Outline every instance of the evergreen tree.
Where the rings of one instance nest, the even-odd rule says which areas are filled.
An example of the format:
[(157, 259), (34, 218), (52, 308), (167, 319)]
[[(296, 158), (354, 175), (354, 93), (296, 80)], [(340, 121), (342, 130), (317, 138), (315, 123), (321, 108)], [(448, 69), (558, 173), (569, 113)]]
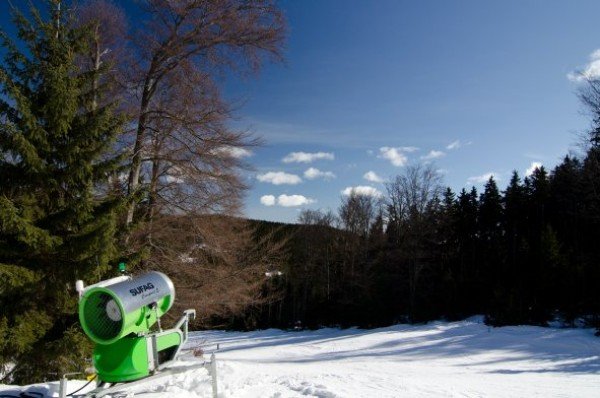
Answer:
[(476, 276), (477, 264), (477, 216), (478, 210), (477, 191), (474, 186), (469, 193), (463, 188), (460, 193), (457, 200), (457, 212), (456, 231), (458, 256), (457, 273), (459, 295), (459, 311), (465, 314), (481, 313), (482, 308), (476, 297), (476, 288), (477, 280)]
[(14, 19), (21, 45), (16, 44), (3, 33), (2, 39), (6, 54), (0, 69), (0, 84), (2, 95), (0, 102), (0, 278), (2, 282), (0, 294), (0, 375), (9, 363), (15, 365), (2, 380), (19, 383), (55, 379), (57, 374), (82, 369), (89, 354), (87, 339), (80, 333), (76, 323), (77, 298), (73, 286), (76, 279), (95, 282), (107, 271), (108, 265), (115, 257), (115, 216), (119, 201), (104, 194), (108, 175), (117, 169), (121, 159), (109, 155), (122, 121), (113, 114), (114, 104), (93, 106), (92, 99), (102, 98), (102, 87), (95, 91), (93, 82), (103, 70), (84, 73), (76, 67), (76, 57), (81, 54), (87, 41), (85, 30), (74, 28), (69, 18), (60, 13), (60, 0), (48, 1), (48, 14), (32, 8), (31, 19), (15, 10)]
[(525, 289), (522, 293), (525, 297), (525, 304), (527, 311), (526, 321), (535, 324), (544, 324), (549, 318), (549, 312), (546, 288), (543, 283), (542, 276), (548, 265), (544, 260), (548, 256), (543, 252), (547, 245), (543, 238), (545, 233), (548, 229), (548, 221), (547, 210), (549, 202), (550, 188), (548, 174), (543, 166), (534, 170), (531, 176), (525, 179), (525, 187), (527, 215), (526, 234), (526, 252), (524, 256), (523, 271), (525, 278)]
[(550, 191), (549, 216), (552, 223), (561, 237), (570, 244), (577, 244), (577, 236), (572, 234), (577, 230), (574, 226), (579, 220), (583, 205), (582, 196), (583, 192), (582, 169), (581, 163), (578, 159), (568, 156), (566, 156), (561, 163), (553, 170), (550, 182)]
[(496, 182), (491, 176), (484, 188), (484, 192), (482, 193), (480, 198), (479, 215), (478, 219), (480, 236), (484, 242), (493, 242), (498, 240), (501, 232), (502, 207), (500, 194)]
[(582, 310), (586, 313), (595, 314), (593, 321), (597, 328), (600, 336), (600, 290), (597, 285), (600, 278), (600, 246), (598, 242), (598, 231), (600, 231), (600, 138), (600, 122), (596, 122), (597, 127), (590, 136), (591, 145), (583, 162), (582, 174), (583, 186), (581, 193), (582, 206), (584, 216), (580, 225), (581, 237), (585, 258), (581, 261), (584, 268), (583, 294), (584, 300)]
[(439, 262), (441, 265), (441, 284), (442, 300), (440, 304), (442, 308), (442, 313), (451, 319), (459, 318), (462, 314), (458, 309), (459, 285), (459, 273), (457, 257), (458, 253), (457, 246), (456, 226), (458, 209), (454, 192), (448, 186), (442, 196), (439, 226), (437, 239), (440, 243), (439, 252)]
[(578, 159), (567, 155), (561, 163), (553, 170), (550, 181), (549, 217), (557, 238), (562, 244), (562, 254), (565, 258), (556, 274), (557, 284), (555, 291), (556, 309), (559, 309), (566, 320), (572, 323), (581, 307), (583, 301), (581, 287), (584, 283), (582, 266), (587, 261), (584, 248), (585, 244), (582, 240), (584, 226), (586, 218), (584, 215), (583, 196), (582, 164)]
[(523, 270), (525, 266), (523, 255), (523, 240), (526, 212), (526, 201), (525, 190), (517, 172), (513, 171), (511, 178), (502, 198), (503, 214), (502, 220), (503, 230), (502, 253), (497, 253), (502, 259), (502, 263), (498, 269), (495, 288), (493, 292), (492, 304), (490, 309), (492, 322), (499, 324), (519, 323), (524, 321), (525, 313), (522, 294), (525, 288)]
[(528, 204), (529, 216), (528, 214), (529, 225), (536, 233), (533, 235), (540, 236), (537, 232), (541, 232), (548, 220), (547, 217), (547, 209), (550, 192), (550, 187), (548, 174), (544, 167), (534, 169), (532, 175), (526, 178), (525, 189), (528, 199)]
[(501, 267), (501, 258), (500, 254), (502, 250), (501, 242), (502, 234), (501, 222), (502, 218), (502, 212), (501, 197), (496, 183), (492, 176), (484, 186), (484, 191), (481, 195), (478, 216), (478, 226), (480, 247), (479, 282), (478, 296), (485, 307), (487, 308), (489, 304), (489, 298), (496, 287), (496, 283)]
[(507, 260), (509, 267), (508, 271), (511, 276), (515, 277), (514, 272), (516, 271), (520, 241), (523, 232), (525, 212), (525, 191), (517, 172), (513, 171), (511, 179), (504, 193), (503, 203), (504, 211), (504, 224), (507, 252)]
[(441, 250), (444, 263), (449, 264), (455, 260), (457, 253), (457, 239), (456, 228), (458, 213), (458, 207), (455, 195), (451, 188), (448, 187), (443, 193), (440, 216), (439, 239), (441, 243)]

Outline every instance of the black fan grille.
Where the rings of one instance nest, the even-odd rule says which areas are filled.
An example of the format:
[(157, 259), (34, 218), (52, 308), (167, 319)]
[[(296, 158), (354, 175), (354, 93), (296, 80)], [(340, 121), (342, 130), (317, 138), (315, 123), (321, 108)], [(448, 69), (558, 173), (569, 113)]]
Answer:
[(102, 292), (97, 292), (88, 298), (84, 307), (84, 317), (88, 330), (97, 338), (101, 340), (109, 340), (118, 336), (122, 326), (122, 320), (114, 321), (108, 317), (106, 307), (108, 302), (113, 299), (109, 294)]

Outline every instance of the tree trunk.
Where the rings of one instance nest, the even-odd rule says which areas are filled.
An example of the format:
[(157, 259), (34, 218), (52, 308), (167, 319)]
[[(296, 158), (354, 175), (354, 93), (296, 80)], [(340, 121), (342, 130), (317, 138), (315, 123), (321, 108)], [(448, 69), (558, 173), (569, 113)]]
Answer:
[[(149, 78), (147, 78), (144, 87), (141, 103), (135, 142), (132, 157), (132, 161), (128, 179), (128, 196), (130, 196), (137, 191), (139, 184), (139, 180), (141, 172), (143, 141), (145, 137), (145, 126), (147, 118), (147, 114), (149, 107), (149, 100), (151, 93)], [(126, 225), (132, 224), (136, 203), (132, 200), (127, 210)]]

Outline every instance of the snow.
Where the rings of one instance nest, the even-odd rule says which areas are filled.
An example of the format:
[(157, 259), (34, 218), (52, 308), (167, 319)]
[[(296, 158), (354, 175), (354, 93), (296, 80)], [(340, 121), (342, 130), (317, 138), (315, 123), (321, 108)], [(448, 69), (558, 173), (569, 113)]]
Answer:
[[(600, 338), (594, 337), (592, 329), (560, 329), (523, 326), (491, 328), (483, 324), (480, 317), (460, 322), (436, 322), (423, 325), (399, 325), (371, 330), (351, 329), (323, 329), (315, 331), (282, 331), (273, 329), (253, 332), (233, 332), (215, 331), (194, 333), (189, 341), (191, 346), (202, 345), (208, 353), (217, 345), (219, 397), (280, 397), (318, 397), (322, 398), (353, 397), (600, 397)], [(158, 397), (211, 397), (210, 375), (203, 368), (155, 381), (123, 396)], [(82, 386), (84, 382), (69, 382), (69, 390)], [(0, 395), (9, 391), (0, 389)]]

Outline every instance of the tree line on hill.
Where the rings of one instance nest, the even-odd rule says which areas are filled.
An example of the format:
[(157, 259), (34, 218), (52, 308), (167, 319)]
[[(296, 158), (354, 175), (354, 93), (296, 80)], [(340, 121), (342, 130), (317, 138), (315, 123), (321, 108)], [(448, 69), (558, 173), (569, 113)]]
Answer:
[[(475, 187), (455, 193), (449, 188), (443, 189), (434, 167), (421, 165), (409, 166), (405, 172), (386, 184), (386, 194), (382, 199), (355, 193), (343, 198), (338, 213), (303, 210), (296, 226), (263, 225), (264, 230), (281, 228), (289, 236), (287, 265), (263, 287), (272, 299), (227, 322), (234, 327), (355, 326), (371, 327), (402, 322), (419, 322), (442, 318), (454, 320), (485, 313), (487, 323), (493, 325), (525, 324), (544, 325), (557, 318), (572, 326), (578, 318), (595, 327), (600, 327), (600, 118), (595, 117), (595, 128), (590, 133), (587, 148), (582, 157), (568, 156), (550, 172), (541, 166), (522, 179), (515, 171), (504, 191), (491, 176), (480, 194)], [(591, 97), (596, 86), (581, 91), (582, 99), (591, 104), (591, 109), (600, 117), (600, 102)]]

